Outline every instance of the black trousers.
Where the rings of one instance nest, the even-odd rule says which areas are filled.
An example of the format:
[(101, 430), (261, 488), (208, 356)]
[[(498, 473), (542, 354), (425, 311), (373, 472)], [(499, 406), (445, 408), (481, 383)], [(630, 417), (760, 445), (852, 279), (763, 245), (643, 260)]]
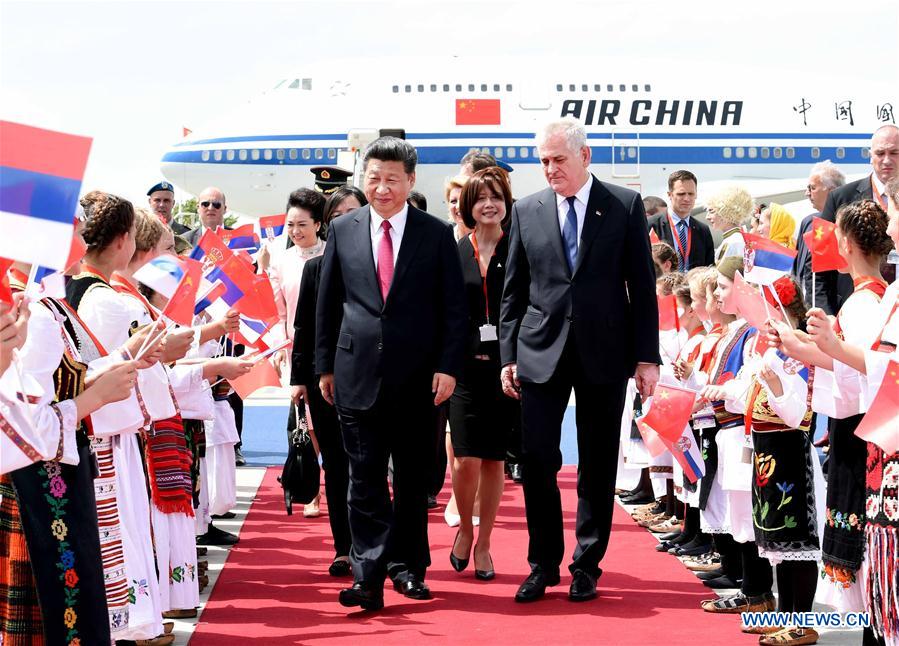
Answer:
[[(325, 486), (325, 493), (328, 505), (328, 517), (334, 543), (335, 557), (345, 556), (349, 554), (351, 541), (348, 515), (349, 463), (344, 449), (336, 409), (323, 399), (318, 383), (307, 385), (308, 403), (315, 435), (321, 452)], [(291, 405), (289, 415), (288, 428), (295, 427), (295, 408)]]
[(446, 433), (448, 421), (448, 417), (449, 401), (442, 404), (437, 408), (434, 451), (435, 459), (428, 494), (436, 497), (440, 492), (445, 484), (446, 472), (448, 464), (448, 458), (446, 448)]
[(240, 441), (235, 445), (238, 448), (242, 447), (242, 434), (243, 420), (244, 404), (242, 399), (236, 392), (230, 394), (227, 399), (230, 407), (231, 407), (235, 417), (235, 423)]
[(522, 477), (529, 537), (528, 560), (532, 567), (540, 567), (550, 573), (558, 572), (564, 552), (562, 508), (556, 476), (562, 465), (560, 445), (562, 423), (572, 388), (577, 398), (576, 415), (579, 460), (577, 485), (578, 499), (575, 534), (577, 543), (569, 570), (582, 569), (597, 577), (600, 572), (598, 565), (607, 550), (614, 503), (614, 486), (616, 478), (620, 427), (627, 381), (599, 385), (590, 383), (580, 364), (574, 337), (570, 336), (554, 375), (544, 384), (521, 382), (522, 422)]
[[(430, 563), (427, 500), (429, 482), (433, 475), (433, 433), (427, 431), (436, 427), (436, 412), (428, 383), (417, 391), (393, 395), (381, 394), (371, 409), (357, 410), (338, 406), (337, 410), (347, 457), (349, 461), (349, 523), (352, 540), (350, 554), (355, 580), (379, 586), (389, 570), (393, 579), (408, 573), (423, 578)], [(391, 455), (393, 459), (393, 499), (392, 504), (387, 479), (388, 460)]]

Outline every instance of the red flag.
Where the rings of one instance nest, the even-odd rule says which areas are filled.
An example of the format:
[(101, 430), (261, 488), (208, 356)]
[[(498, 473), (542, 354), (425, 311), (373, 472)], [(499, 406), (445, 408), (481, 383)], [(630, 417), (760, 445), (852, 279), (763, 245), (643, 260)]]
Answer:
[(12, 305), (12, 293), (9, 281), (8, 272), (9, 268), (13, 265), (14, 261), (12, 259), (0, 258), (0, 302)]
[(676, 295), (658, 296), (659, 324), (659, 331), (672, 330), (680, 330), (679, 316)]
[(222, 266), (228, 258), (232, 257), (233, 253), (216, 233), (210, 229), (206, 229), (198, 242), (196, 247), (191, 251), (190, 258), (205, 262), (209, 261), (213, 264), (218, 267)]
[(741, 317), (754, 327), (760, 330), (764, 329), (768, 319), (782, 320), (781, 311), (776, 307), (769, 307), (765, 298), (755, 287), (744, 280), (739, 270), (735, 275), (733, 286), (735, 302)]
[(660, 238), (659, 237), (654, 229), (650, 229), (649, 232), (649, 239), (651, 244), (657, 244), (661, 242)]
[(811, 254), (812, 270), (818, 272), (833, 270), (839, 270), (847, 267), (847, 262), (839, 253), (835, 231), (836, 225), (822, 218), (814, 217), (810, 229), (803, 236), (805, 243)]
[(269, 361), (264, 359), (256, 363), (250, 371), (246, 374), (228, 381), (237, 394), (244, 400), (260, 388), (268, 386), (280, 387), (280, 380), (275, 369)]
[(247, 317), (270, 323), (274, 322), (278, 316), (271, 284), (267, 276), (254, 274), (251, 268), (248, 268), (238, 256), (232, 255), (222, 264), (221, 269), (244, 295), (234, 303), (234, 309)]
[(501, 116), (500, 99), (456, 99), (455, 106), (456, 125), (501, 125)]
[(654, 392), (650, 411), (642, 418), (643, 422), (655, 431), (664, 439), (673, 443), (679, 440), (691, 415), (696, 396), (694, 391), (668, 385), (658, 385)]
[(894, 360), (889, 363), (882, 383), (869, 409), (855, 431), (855, 435), (878, 446), (887, 454), (892, 454), (899, 451), (899, 393), (899, 362)]
[(192, 130), (188, 128), (184, 127), (182, 127), (183, 135), (181, 136), (186, 137), (189, 135), (192, 134)]
[(190, 326), (193, 321), (197, 292), (200, 286), (202, 277), (202, 265), (197, 261), (187, 258), (183, 258), (179, 260), (184, 267), (186, 273), (179, 282), (177, 287), (162, 313), (166, 317), (182, 326)]
[(66, 270), (75, 264), (81, 262), (87, 251), (87, 247), (82, 237), (76, 233), (73, 233), (68, 257), (66, 261)]
[(636, 424), (643, 440), (645, 446), (650, 454), (653, 458), (657, 457), (666, 451), (667, 447), (657, 432), (651, 427), (646, 424), (644, 420), (648, 415), (636, 420)]

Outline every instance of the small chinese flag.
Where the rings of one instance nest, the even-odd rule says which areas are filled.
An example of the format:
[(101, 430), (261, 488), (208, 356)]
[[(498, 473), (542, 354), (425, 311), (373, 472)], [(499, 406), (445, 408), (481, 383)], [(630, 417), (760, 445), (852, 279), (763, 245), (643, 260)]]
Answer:
[(277, 373), (271, 363), (267, 360), (263, 359), (258, 361), (248, 373), (234, 379), (228, 381), (237, 394), (244, 400), (251, 395), (257, 390), (263, 387), (270, 386), (279, 387), (280, 383)]
[(734, 301), (741, 317), (757, 329), (762, 330), (769, 319), (782, 320), (782, 314), (777, 306), (769, 307), (765, 298), (756, 288), (744, 280), (739, 270), (735, 275), (733, 287)]
[(855, 435), (878, 446), (887, 454), (892, 454), (899, 451), (899, 402), (899, 362), (891, 361), (888, 366), (882, 383), (869, 409), (855, 431)]
[(182, 127), (182, 136), (185, 137), (190, 136), (188, 135), (192, 134), (192, 130), (186, 127)]
[(651, 244), (657, 244), (661, 242), (661, 241), (659, 237), (654, 229), (650, 229), (649, 234), (649, 239)]
[(501, 125), (501, 118), (500, 99), (456, 99), (455, 105), (456, 125)]
[(672, 443), (677, 442), (681, 437), (691, 415), (696, 396), (694, 391), (667, 385), (658, 385), (653, 395), (650, 411), (642, 418), (643, 422), (655, 431), (664, 439)]
[(838, 244), (835, 232), (836, 225), (822, 218), (814, 217), (810, 229), (803, 236), (806, 245), (810, 252), (813, 272), (818, 272), (841, 269), (847, 267), (847, 262), (840, 254), (838, 250)]
[(654, 459), (666, 451), (667, 447), (659, 435), (654, 429), (644, 422), (648, 414), (642, 418), (639, 418), (635, 420), (637, 426), (647, 450)]
[(674, 330), (679, 331), (680, 327), (678, 310), (676, 296), (672, 295), (658, 297), (659, 323), (659, 331)]
[(193, 321), (197, 293), (201, 283), (202, 275), (202, 266), (200, 262), (189, 258), (183, 258), (178, 261), (185, 267), (185, 273), (172, 296), (164, 309), (162, 314), (182, 326), (190, 326)]
[(8, 271), (14, 262), (12, 259), (0, 258), (0, 303), (12, 304), (12, 293), (8, 276)]

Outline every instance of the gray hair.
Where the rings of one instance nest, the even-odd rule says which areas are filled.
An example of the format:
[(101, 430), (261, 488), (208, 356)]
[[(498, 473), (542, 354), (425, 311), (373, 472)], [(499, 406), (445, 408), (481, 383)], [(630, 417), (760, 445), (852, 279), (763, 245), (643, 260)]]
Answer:
[(815, 164), (810, 171), (809, 176), (818, 176), (826, 188), (832, 190), (844, 185), (846, 180), (842, 171), (834, 164), (829, 160), (825, 160)]
[(573, 152), (578, 153), (582, 148), (587, 146), (587, 134), (584, 126), (577, 120), (571, 117), (564, 117), (560, 119), (551, 121), (539, 128), (535, 134), (536, 144), (538, 149), (542, 146), (549, 137), (553, 135), (560, 134), (564, 135), (568, 148)]
[(405, 140), (389, 136), (384, 136), (373, 141), (366, 149), (363, 156), (364, 168), (370, 159), (375, 159), (381, 161), (397, 161), (403, 163), (405, 173), (410, 176), (415, 170), (418, 159), (415, 147)]

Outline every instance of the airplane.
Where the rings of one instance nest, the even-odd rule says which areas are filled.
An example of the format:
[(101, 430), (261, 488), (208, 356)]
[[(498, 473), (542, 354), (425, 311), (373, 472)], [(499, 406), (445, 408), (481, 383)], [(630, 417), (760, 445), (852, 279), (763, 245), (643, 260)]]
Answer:
[(392, 64), (379, 60), (373, 72), (364, 60), (306, 66), (302, 72), (280, 78), (270, 90), (191, 133), (164, 152), (160, 168), (166, 179), (193, 196), (212, 184), (224, 190), (231, 211), (250, 218), (282, 212), (289, 191), (312, 184), (311, 167), (336, 164), (353, 171), (358, 185), (361, 150), (382, 133), (406, 137), (419, 151), (415, 188), (426, 195), (433, 214), (443, 210), (445, 181), (458, 172), (460, 159), (473, 148), (489, 152), (512, 167), (513, 194), (522, 196), (546, 187), (534, 144), (534, 132), (542, 122), (569, 115), (585, 123), (592, 152), (591, 171), (601, 179), (665, 198), (669, 173), (687, 167), (699, 177), (699, 203), (715, 188), (730, 181), (742, 184), (760, 201), (801, 201), (810, 166), (828, 158), (851, 177), (870, 172), (868, 143), (873, 130), (895, 121), (895, 87), (874, 81), (831, 78), (781, 79), (771, 69), (715, 69), (711, 63), (682, 82), (681, 76), (659, 73), (670, 69), (670, 61), (639, 65), (645, 71), (637, 73), (634, 61), (604, 65), (565, 61), (548, 68), (545, 61), (490, 62), (454, 58)]

